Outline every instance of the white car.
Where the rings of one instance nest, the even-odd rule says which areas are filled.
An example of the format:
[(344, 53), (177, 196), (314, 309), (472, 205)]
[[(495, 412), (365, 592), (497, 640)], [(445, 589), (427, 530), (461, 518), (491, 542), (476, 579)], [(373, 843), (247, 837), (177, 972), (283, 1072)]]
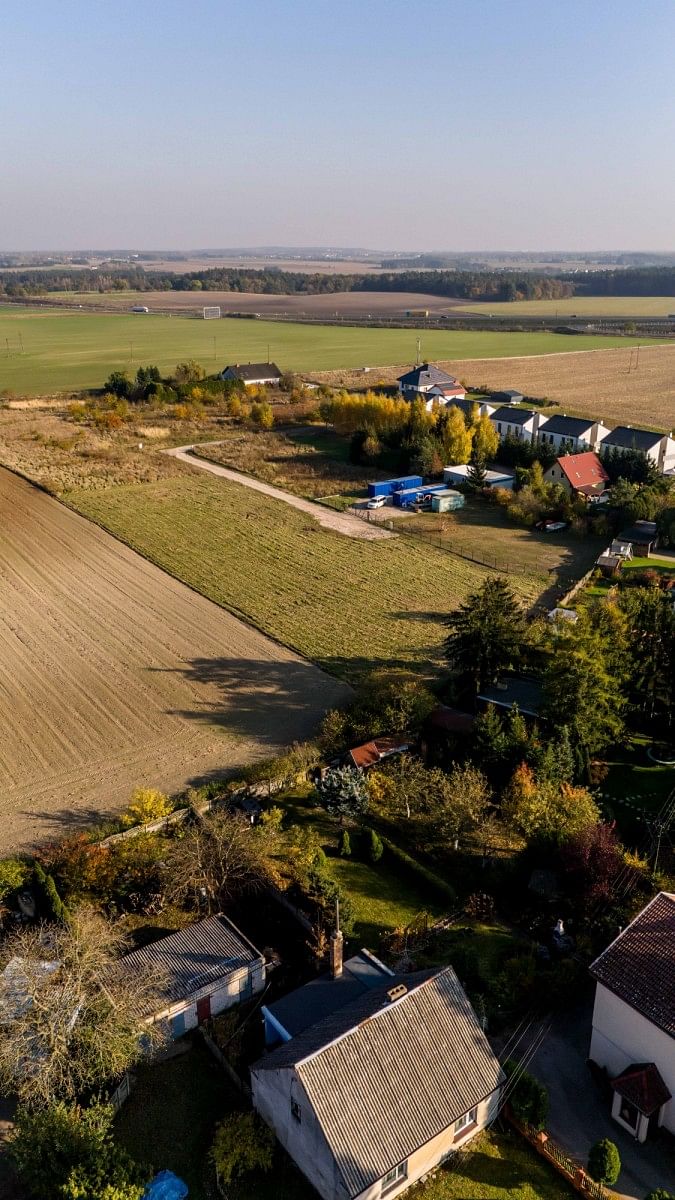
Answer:
[(380, 496), (372, 499), (367, 502), (366, 507), (369, 511), (370, 510), (378, 509), (382, 507), (386, 504), (386, 497)]

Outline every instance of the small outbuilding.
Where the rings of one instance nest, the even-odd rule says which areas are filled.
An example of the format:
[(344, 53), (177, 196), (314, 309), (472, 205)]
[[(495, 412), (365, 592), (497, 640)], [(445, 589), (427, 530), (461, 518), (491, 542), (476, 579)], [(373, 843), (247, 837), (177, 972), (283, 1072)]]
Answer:
[[(498, 468), (485, 471), (486, 479), (485, 486), (501, 488), (512, 491), (514, 485), (515, 477), (514, 473), (505, 469)], [(452, 466), (446, 466), (443, 471), (444, 485), (455, 485), (466, 484), (472, 467), (468, 464), (459, 464)]]
[(536, 680), (529, 678), (512, 676), (500, 678), (494, 685), (485, 688), (477, 697), (478, 701), (482, 703), (484, 710), (490, 706), (494, 706), (501, 709), (509, 710), (515, 707), (521, 714), (532, 718), (539, 719), (544, 705), (544, 695), (542, 685)]
[(447, 489), (433, 494), (431, 498), (431, 506), (432, 512), (441, 513), (458, 510), (465, 506), (466, 501), (464, 496), (460, 493), (451, 489)]
[(639, 557), (649, 557), (658, 544), (657, 522), (638, 519), (633, 525), (622, 531), (619, 536), (622, 543), (629, 543), (632, 550), (632, 556)]
[(513, 389), (502, 389), (492, 393), (492, 399), (499, 405), (507, 404), (508, 405), (516, 405), (522, 403), (524, 399), (524, 395), (520, 391)]
[(158, 1009), (143, 1014), (148, 1024), (165, 1020), (169, 1025), (172, 1037), (177, 1038), (221, 1012), (253, 997), (264, 989), (266, 978), (264, 957), (226, 916), (219, 914), (191, 925), (128, 954), (115, 965), (116, 977), (132, 976), (139, 967), (156, 970), (161, 981)]

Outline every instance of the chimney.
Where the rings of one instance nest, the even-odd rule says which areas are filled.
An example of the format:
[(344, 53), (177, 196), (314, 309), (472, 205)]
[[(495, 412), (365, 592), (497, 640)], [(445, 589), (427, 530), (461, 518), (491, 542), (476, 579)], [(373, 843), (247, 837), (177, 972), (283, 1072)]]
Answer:
[(339, 900), (336, 903), (336, 928), (331, 937), (330, 944), (330, 972), (331, 978), (335, 980), (341, 976), (343, 971), (343, 961), (344, 939), (339, 924)]

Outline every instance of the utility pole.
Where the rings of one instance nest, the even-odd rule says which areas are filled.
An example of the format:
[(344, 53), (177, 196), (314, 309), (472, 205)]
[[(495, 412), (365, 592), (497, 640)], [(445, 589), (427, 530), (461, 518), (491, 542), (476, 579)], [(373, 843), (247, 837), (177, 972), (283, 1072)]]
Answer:
[(416, 343), (417, 348), (416, 365), (420, 366), (421, 362), (421, 338), (417, 336)]
[(130, 360), (133, 364), (133, 342), (129, 342), (130, 348)]

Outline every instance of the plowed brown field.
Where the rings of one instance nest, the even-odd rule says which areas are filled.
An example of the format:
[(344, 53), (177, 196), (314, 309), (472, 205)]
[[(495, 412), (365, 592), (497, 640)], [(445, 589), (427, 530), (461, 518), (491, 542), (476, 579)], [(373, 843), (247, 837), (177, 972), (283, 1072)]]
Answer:
[(120, 808), (137, 784), (173, 791), (265, 756), (309, 734), (324, 710), (345, 698), (348, 688), (176, 581), (101, 530), (0, 467), (0, 853), (29, 846)]

